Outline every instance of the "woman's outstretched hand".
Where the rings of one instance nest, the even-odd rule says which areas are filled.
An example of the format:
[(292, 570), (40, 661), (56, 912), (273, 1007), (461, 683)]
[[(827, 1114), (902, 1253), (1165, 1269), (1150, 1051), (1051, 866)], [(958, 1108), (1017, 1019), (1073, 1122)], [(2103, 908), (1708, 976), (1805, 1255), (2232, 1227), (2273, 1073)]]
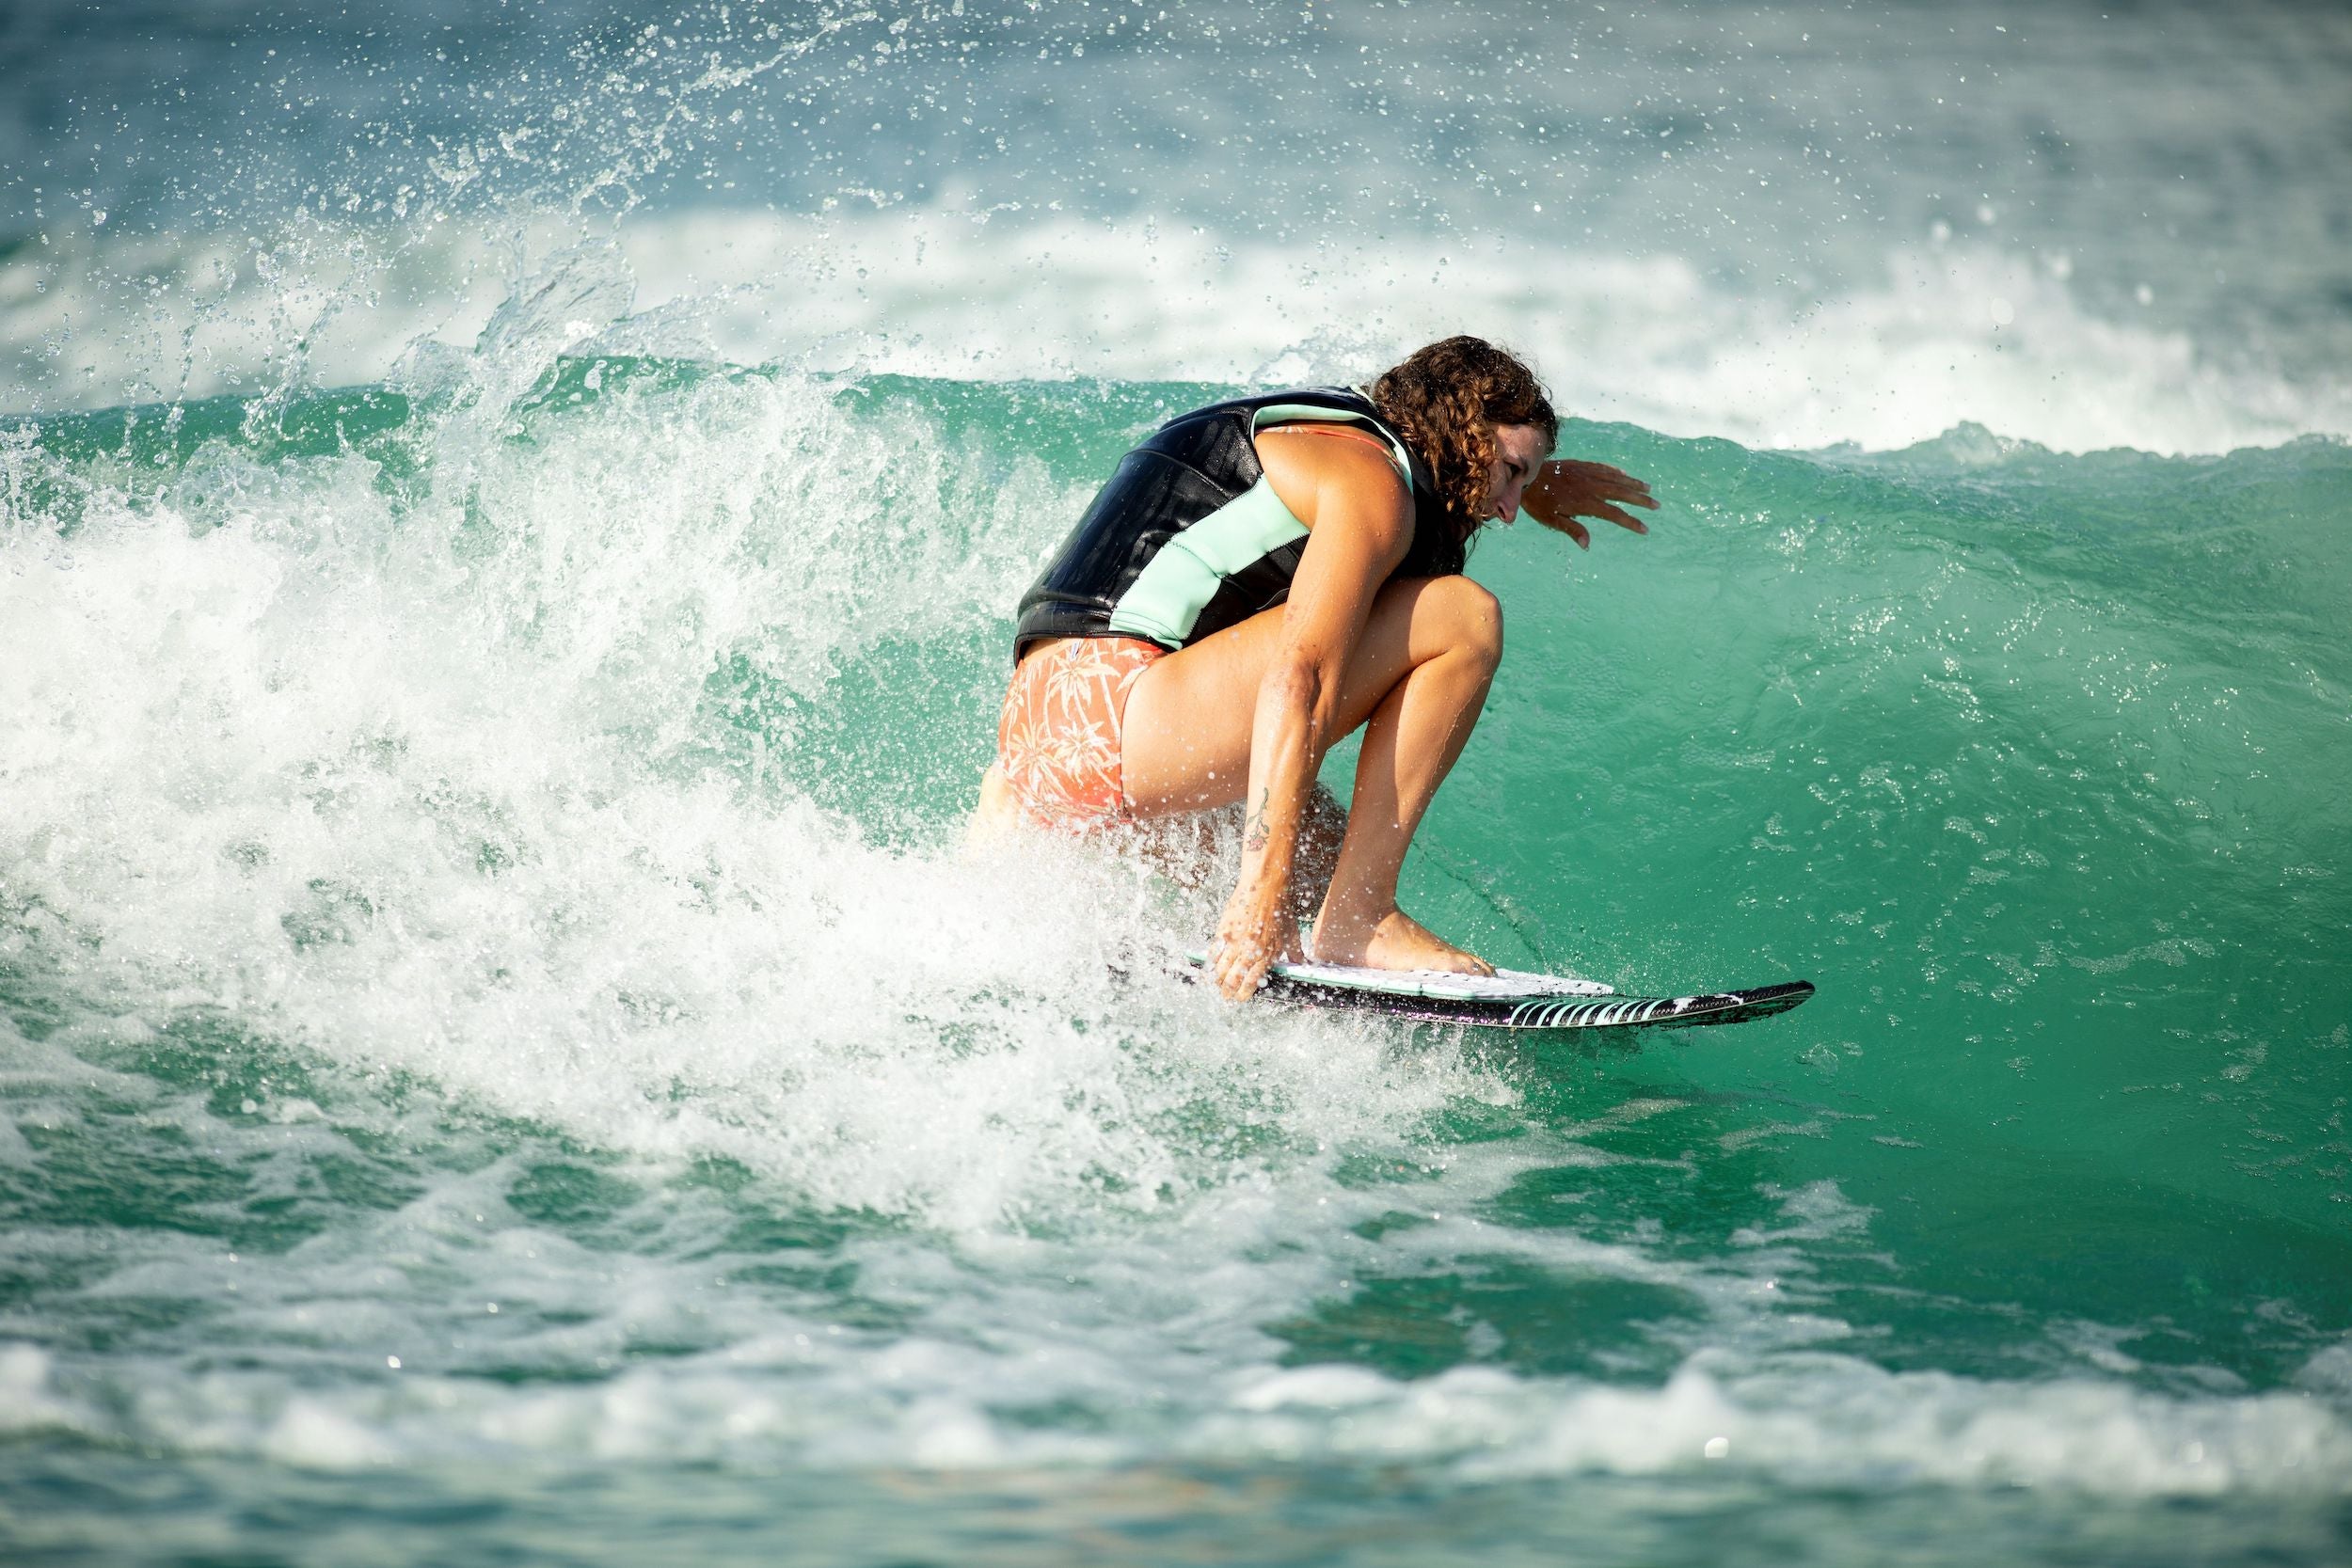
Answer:
[(1269, 896), (1246, 875), (1227, 904), (1208, 948), (1209, 972), (1220, 993), (1231, 1000), (1247, 1000), (1261, 989), (1272, 963), (1299, 957), (1298, 922), (1279, 887)]
[(1581, 515), (1603, 519), (1638, 533), (1647, 533), (1646, 525), (1616, 503), (1653, 509), (1659, 506), (1646, 483), (1608, 464), (1575, 460), (1546, 461), (1523, 493), (1520, 507), (1535, 520), (1570, 537), (1581, 548), (1590, 548), (1590, 531), (1575, 519)]

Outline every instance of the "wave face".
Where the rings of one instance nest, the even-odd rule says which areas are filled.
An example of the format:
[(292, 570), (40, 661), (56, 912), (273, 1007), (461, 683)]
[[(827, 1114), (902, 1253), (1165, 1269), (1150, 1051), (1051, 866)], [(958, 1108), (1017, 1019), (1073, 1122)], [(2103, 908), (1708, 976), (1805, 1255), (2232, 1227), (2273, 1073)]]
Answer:
[(1510, 649), (1494, 702), (1407, 870), (1410, 907), (1502, 959), (1649, 989), (1814, 977), (1822, 995), (1788, 1020), (1641, 1045), (1524, 1045), (1227, 1006), (1159, 976), (1212, 918), (1208, 896), (1051, 847), (995, 863), (956, 848), (1005, 671), (1007, 606), (1122, 446), (1207, 387), (838, 378), (550, 355), (527, 309), (440, 385), (21, 422), (8, 441), (0, 622), (0, 985), (8, 998), (8, 1465), (33, 1485), (125, 1488), (160, 1464), (214, 1503), (389, 1471), (423, 1515), (486, 1489), (516, 1541), (552, 1530), (538, 1467), (849, 1476), (820, 1514), (880, 1473), (954, 1473), (920, 1529), (975, 1528), (1010, 1496), (1148, 1522), (1181, 1471), (1241, 1497), (1266, 1468), (1296, 1477), (1298, 1527), (1388, 1472), (1436, 1497), (1494, 1494), (1542, 1540), (1563, 1481), (1640, 1540), (1671, 1497), (1883, 1495), (1890, 1530), (1917, 1509), (1994, 1509), (2011, 1486), (2074, 1498), (2003, 1525), (2055, 1550), (2083, 1505), (2150, 1547), (2177, 1498), (2295, 1552), (2340, 1519), (2351, 1447), (2343, 877), (2346, 452), (2324, 440), (2209, 460), (2062, 456), (1970, 433), (1886, 456), (1802, 457), (1579, 424), (1570, 444), (1650, 475), (1672, 503), (1646, 542), (1494, 533), (1473, 562), (1508, 606)]
[[(18, 218), (0, 265), (9, 416), (0, 421), (0, 1545), (29, 1560), (342, 1557), (856, 1561), (1245, 1560), (2334, 1562), (2352, 1551), (2352, 982), (2343, 760), (2352, 712), (2352, 500), (2333, 250), (2310, 239), (2343, 205), (2332, 16), (1986, 13), (1975, 42), (1899, 13), (982, 7), (883, 11), (541, 8), (525, 26), (416, 5), (401, 25), (155, 11), (141, 34), (24, 6), (0, 65)], [(1407, 907), (1499, 960), (1651, 991), (1812, 978), (1804, 1010), (1728, 1031), (1537, 1043), (1224, 1004), (1168, 978), (1218, 898), (1060, 845), (974, 854), (960, 832), (991, 747), (1015, 598), (1123, 450), (1164, 417), (1270, 376), (1360, 376), (1423, 330), (1513, 328), (1580, 411), (1562, 445), (1646, 476), (1666, 503), (1646, 540), (1490, 531), (1471, 562), (1507, 608), (1504, 670), (1406, 871)], [(2202, 48), (2144, 57), (2158, 23)]]

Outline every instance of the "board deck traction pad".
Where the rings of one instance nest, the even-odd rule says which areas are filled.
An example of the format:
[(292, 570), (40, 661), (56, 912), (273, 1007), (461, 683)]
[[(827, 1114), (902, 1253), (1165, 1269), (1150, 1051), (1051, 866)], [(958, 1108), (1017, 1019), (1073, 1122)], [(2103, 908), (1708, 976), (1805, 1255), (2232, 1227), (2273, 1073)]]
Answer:
[[(1744, 1022), (1788, 1011), (1811, 997), (1815, 988), (1806, 981), (1675, 997), (1620, 995), (1604, 984), (1574, 977), (1499, 969), (1492, 976), (1425, 971), (1382, 971), (1309, 962), (1274, 964), (1262, 994), (1271, 1000), (1363, 1010), (1413, 1021), (1459, 1022), (1515, 1029), (1566, 1029), (1632, 1027), (1691, 1027)], [(1205, 967), (1205, 952), (1186, 955), (1193, 967)]]

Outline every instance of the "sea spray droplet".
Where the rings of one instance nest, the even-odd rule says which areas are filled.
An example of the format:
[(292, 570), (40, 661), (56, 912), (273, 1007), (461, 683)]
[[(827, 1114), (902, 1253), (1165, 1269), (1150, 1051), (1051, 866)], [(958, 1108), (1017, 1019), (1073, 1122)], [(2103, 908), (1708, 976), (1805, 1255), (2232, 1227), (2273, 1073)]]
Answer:
[(1727, 1456), (1730, 1445), (1726, 1437), (1718, 1435), (1709, 1439), (1704, 1445), (1703, 1451), (1705, 1458), (1711, 1461), (1724, 1459)]

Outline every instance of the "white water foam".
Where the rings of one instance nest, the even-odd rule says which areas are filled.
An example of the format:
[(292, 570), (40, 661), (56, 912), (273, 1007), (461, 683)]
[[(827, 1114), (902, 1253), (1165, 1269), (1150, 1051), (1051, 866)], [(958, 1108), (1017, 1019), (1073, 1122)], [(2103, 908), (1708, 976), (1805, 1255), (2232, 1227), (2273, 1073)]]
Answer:
[[(1139, 1227), (1093, 1228), (1082, 1241), (974, 1234), (953, 1248), (877, 1238), (854, 1248), (863, 1299), (893, 1308), (894, 1327), (845, 1323), (820, 1303), (798, 1313), (711, 1276), (736, 1260), (723, 1255), (688, 1263), (585, 1252), (531, 1234), (485, 1235), (465, 1211), (487, 1198), (454, 1182), (401, 1214), (248, 1269), (183, 1241), (157, 1243), (107, 1287), (134, 1297), (203, 1290), (249, 1342), (313, 1345), (309, 1358), (269, 1368), (93, 1363), (17, 1345), (0, 1349), (0, 1432), (56, 1433), (336, 1470), (461, 1458), (970, 1469), (1167, 1461), (1409, 1463), (1470, 1482), (1573, 1474), (1668, 1475), (1719, 1468), (1804, 1487), (2029, 1486), (2110, 1497), (2345, 1497), (2352, 1467), (2352, 1418), (2326, 1393), (2345, 1352), (2323, 1350), (2296, 1389), (2259, 1395), (2161, 1395), (2090, 1370), (2029, 1384), (1883, 1370), (1837, 1349), (1844, 1325), (1774, 1299), (1804, 1291), (1797, 1255), (1767, 1247), (1733, 1266), (1682, 1260), (1560, 1232), (1499, 1229), (1470, 1218), (1481, 1195), (1553, 1147), (1509, 1155), (1459, 1151), (1411, 1189), (1347, 1190), (1312, 1169), (1223, 1188)], [(1458, 1269), (1467, 1258), (1542, 1268), (1562, 1283), (1619, 1278), (1689, 1292), (1717, 1342), (1688, 1354), (1662, 1384), (1605, 1382), (1470, 1365), (1410, 1380), (1351, 1365), (1286, 1366), (1262, 1325), (1356, 1289), (1362, 1270)], [(506, 1337), (505, 1366), (613, 1366), (631, 1335), (706, 1345), (591, 1382), (505, 1382), (447, 1370), (501, 1331), (501, 1316), (560, 1302), (585, 1322)], [(1363, 1226), (1427, 1203), (1426, 1224), (1366, 1241)], [(402, 1296), (417, 1277), (461, 1280), (454, 1304)], [(1028, 1412), (1081, 1409), (1094, 1419), (1036, 1421)]]
[[(0, 588), (0, 777), (11, 802), (0, 859), (24, 910), (10, 942), (145, 1015), (201, 999), (365, 1071), (399, 1070), (623, 1149), (723, 1154), (790, 1180), (812, 1202), (984, 1227), (1107, 1177), (1147, 1205), (1197, 1176), (1152, 1125), (1230, 1069), (1326, 1110), (1331, 1128), (1422, 1115), (1445, 1075), (1356, 1113), (1302, 1040), (1289, 1056), (1184, 993), (1132, 1017), (1116, 974), (1189, 927), (1149, 878), (1048, 851), (1000, 863), (882, 845), (781, 778), (805, 768), (797, 719), (848, 660), (883, 641), (992, 623), (1074, 504), (1029, 460), (962, 462), (920, 417), (850, 416), (801, 377), (707, 382), (679, 392), (620, 391), (516, 443), (511, 400), (574, 335), (567, 312), (597, 293), (596, 274), (563, 273), (501, 318), (447, 399), (428, 494), (400, 500), (358, 453), (266, 465), (216, 450), (150, 503), (99, 491), (64, 540), (38, 516), (15, 517)], [(1171, 1087), (1131, 1034), (1175, 1019), (1190, 1055)], [(733, 724), (709, 682), (733, 670), (763, 692), (756, 736)], [(43, 454), (18, 444), (20, 505)], [(934, 789), (968, 799), (977, 761)]]
[[(1477, 244), (1340, 238), (1281, 246), (1149, 218), (1104, 224), (1046, 213), (895, 209), (800, 217), (713, 212), (634, 215), (609, 247), (635, 277), (640, 311), (624, 326), (583, 322), (583, 348), (976, 379), (1091, 376), (1251, 382), (1363, 378), (1420, 341), (1469, 329), (1518, 345), (1537, 358), (1565, 407), (1579, 416), (1772, 448), (1903, 448), (1965, 422), (2070, 452), (2122, 446), (2159, 452), (2208, 452), (2352, 430), (2352, 388), (2340, 378), (2296, 379), (2169, 328), (2100, 315), (2077, 302), (2063, 261), (1933, 235), (1888, 248), (1877, 282), (1826, 293), (1716, 277), (1677, 255), (1562, 254), (1504, 234)], [(562, 224), (520, 221), (496, 229), (447, 223), (417, 242), (311, 223), (262, 245), (220, 236), (167, 242), (61, 232), (0, 261), (8, 405), (89, 406), (272, 387), (290, 375), (313, 386), (376, 381), (421, 337), (466, 343), (521, 282), (517, 255), (547, 255), (577, 242)]]

